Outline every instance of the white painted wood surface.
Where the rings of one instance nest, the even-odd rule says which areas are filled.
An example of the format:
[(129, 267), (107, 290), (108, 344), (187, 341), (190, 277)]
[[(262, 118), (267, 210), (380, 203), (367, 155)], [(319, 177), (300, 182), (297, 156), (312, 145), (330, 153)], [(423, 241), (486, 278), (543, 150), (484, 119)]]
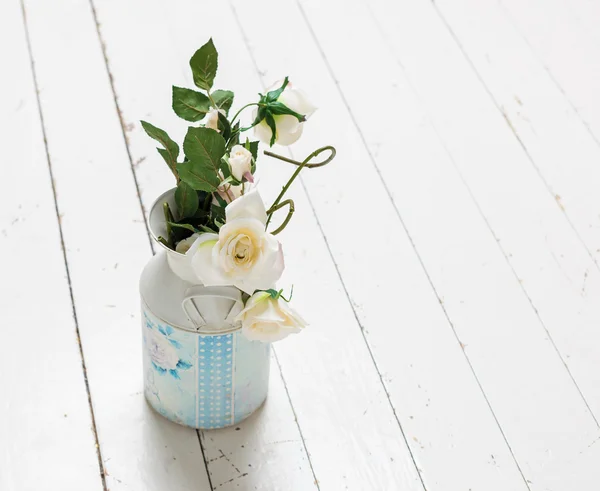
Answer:
[(533, 0), (526, 2), (515, 0), (501, 0), (500, 4), (545, 68), (548, 75), (583, 121), (596, 140), (600, 145), (600, 94), (598, 90), (600, 83), (600, 60), (598, 56), (598, 50), (600, 46), (600, 33), (597, 28), (600, 17), (600, 8), (597, 1), (579, 0), (572, 2), (568, 0)]
[[(0, 6), (0, 50), (12, 70), (0, 82), (0, 126), (8, 143), (0, 170), (0, 257), (2, 312), (9, 315), (0, 349), (0, 381), (5, 388), (0, 402), (0, 490), (40, 489), (133, 490), (272, 490), (595, 491), (600, 481), (600, 409), (599, 340), (600, 160), (597, 77), (600, 48), (595, 5), (587, 0), (476, 1), (304, 0), (209, 1), (23, 0), (32, 52), (28, 54), (20, 1), (8, 0)], [(288, 266), (281, 286), (295, 285), (295, 305), (312, 323), (306, 332), (275, 345), (269, 397), (263, 409), (235, 428), (198, 433), (169, 423), (149, 410), (142, 397), (137, 278), (152, 251), (142, 213), (172, 180), (137, 121), (146, 118), (180, 140), (187, 126), (170, 112), (171, 84), (191, 86), (187, 59), (211, 35), (221, 55), (217, 85), (236, 92), (236, 106), (286, 74), (321, 106), (292, 152), (297, 158), (328, 142), (338, 146), (338, 157), (330, 167), (307, 172), (292, 190), (298, 211), (283, 236)], [(261, 188), (268, 201), (292, 168), (261, 158)], [(32, 282), (14, 266), (25, 263), (36, 275), (36, 287), (53, 291), (32, 309), (26, 293)], [(84, 375), (88, 380), (101, 458), (100, 467)], [(31, 363), (20, 370), (21, 354), (15, 346), (27, 342)], [(44, 142), (45, 134), (56, 190), (56, 208)], [(31, 62), (37, 79), (43, 126), (38, 111)], [(279, 26), (276, 37), (265, 25)]]
[[(452, 160), (512, 271), (491, 269), (491, 258), (482, 257), (483, 275), (466, 285), (479, 290), (479, 307), (485, 307), (478, 322), (475, 308), (465, 309), (467, 302), (454, 283), (443, 298), (487, 395), (531, 489), (559, 489), (598, 481), (597, 470), (592, 467), (575, 470), (581, 463), (580, 456), (597, 451), (591, 445), (598, 436), (598, 426), (557, 352), (551, 337), (552, 333), (544, 323), (525, 287), (535, 279), (550, 288), (562, 278), (555, 256), (576, 265), (591, 258), (579, 253), (581, 245), (561, 210), (550, 195), (508, 126), (463, 56), (431, 4), (415, 2), (398, 4), (392, 13), (383, 2), (371, 2), (371, 8), (396, 60), (400, 60)], [(409, 38), (420, 47), (417, 53), (406, 49)], [(510, 279), (514, 285), (523, 285), (520, 294), (509, 287)], [(494, 359), (502, 351), (511, 352), (510, 360), (502, 356)], [(495, 323), (497, 327), (490, 331), (481, 327)], [(486, 249), (480, 245), (474, 252), (483, 253)], [(565, 301), (561, 296), (555, 296), (554, 302)], [(458, 295), (451, 303), (447, 295)], [(446, 260), (441, 266), (446, 270), (449, 264)], [(474, 290), (469, 297), (478, 298)], [(453, 276), (459, 278), (458, 270)]]
[(0, 378), (2, 390), (0, 398), (0, 489), (8, 491), (50, 489), (101, 491), (102, 487), (92, 422), (71, 302), (49, 170), (21, 8), (19, 2), (3, 2), (0, 6), (0, 55), (12, 73), (0, 85), (0, 130), (4, 143), (3, 161), (0, 165), (0, 193), (2, 200), (0, 211), (0, 303), (3, 321), (0, 349)]

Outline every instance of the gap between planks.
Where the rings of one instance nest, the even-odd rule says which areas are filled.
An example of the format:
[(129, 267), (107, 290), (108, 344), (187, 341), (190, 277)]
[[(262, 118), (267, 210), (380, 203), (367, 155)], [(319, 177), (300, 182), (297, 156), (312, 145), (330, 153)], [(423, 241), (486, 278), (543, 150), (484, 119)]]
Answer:
[(69, 265), (67, 257), (59, 207), (58, 203), (52, 163), (49, 152), (46, 129), (43, 111), (39, 94), (39, 86), (33, 56), (25, 6), (23, 0), (20, 0), (21, 9), (24, 28), (35, 93), (36, 102), (41, 125), (44, 146), (52, 192), (57, 223), (68, 286), (78, 346), (90, 413), (100, 476), (104, 491), (108, 491), (106, 480), (105, 471), (98, 436), (91, 392), (88, 379), (85, 358), (81, 339), (79, 326), (72, 285)]

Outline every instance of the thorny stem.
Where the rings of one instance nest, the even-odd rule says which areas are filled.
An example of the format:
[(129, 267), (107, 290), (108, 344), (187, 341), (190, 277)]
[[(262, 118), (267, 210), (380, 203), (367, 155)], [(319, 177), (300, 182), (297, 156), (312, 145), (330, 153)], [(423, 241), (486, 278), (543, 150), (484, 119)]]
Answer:
[[(279, 209), (278, 205), (280, 204), (281, 200), (290, 187), (293, 182), (300, 173), (304, 167), (312, 168), (324, 166), (325, 165), (332, 161), (336, 154), (336, 149), (332, 146), (324, 146), (311, 153), (304, 161), (300, 162), (265, 150), (264, 154), (298, 166), (296, 170), (282, 190), (270, 208), (266, 226), (268, 226), (275, 210)], [(328, 150), (330, 151), (329, 157), (322, 162), (311, 164), (308, 162), (323, 152)], [(276, 232), (280, 233), (291, 218), (289, 213), (283, 224), (283, 228), (279, 227)]]
[(287, 205), (289, 206), (288, 213), (285, 219), (279, 227), (275, 231), (271, 232), (272, 235), (276, 235), (285, 229), (285, 228), (291, 219), (295, 211), (295, 207), (293, 199), (287, 199), (275, 206), (271, 207), (267, 213), (269, 214), (269, 221), (272, 214), (276, 211)]

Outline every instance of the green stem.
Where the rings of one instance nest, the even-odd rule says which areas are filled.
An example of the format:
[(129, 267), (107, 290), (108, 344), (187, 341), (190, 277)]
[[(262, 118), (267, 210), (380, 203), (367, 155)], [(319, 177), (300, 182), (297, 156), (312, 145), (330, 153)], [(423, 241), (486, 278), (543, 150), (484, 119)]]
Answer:
[(207, 95), (213, 107), (218, 110), (219, 108), (213, 98), (209, 90), (207, 90)]
[[(305, 167), (310, 168), (314, 168), (321, 167), (328, 164), (336, 155), (336, 149), (331, 146), (327, 146), (319, 149), (312, 153), (308, 158), (308, 160), (316, 156), (326, 150), (330, 150), (332, 152), (328, 158), (321, 162), (310, 164), (306, 162)], [(297, 166), (304, 165), (302, 163), (290, 158), (276, 154), (267, 150), (266, 149), (263, 153), (268, 156), (272, 157)]]
[[(293, 182), (305, 166), (311, 168), (324, 166), (333, 160), (336, 154), (336, 149), (332, 146), (326, 146), (318, 149), (311, 153), (302, 163), (295, 160), (275, 154), (269, 151), (264, 151), (264, 154), (278, 159), (299, 166), (296, 170), (273, 203), (269, 210), (276, 210), (286, 192), (287, 192)], [(309, 161), (323, 152), (328, 150), (331, 152), (328, 158), (321, 162), (313, 164), (309, 164)], [(268, 217), (266, 226), (268, 226), (272, 217), (272, 212)]]
[(287, 205), (289, 206), (288, 214), (285, 219), (282, 223), (275, 231), (271, 232), (272, 235), (276, 235), (285, 229), (292, 217), (295, 211), (295, 207), (293, 199), (288, 199), (283, 201), (275, 206), (271, 207), (268, 212), (269, 217), (267, 223), (269, 222), (270, 218), (274, 212), (278, 210)]
[(257, 103), (251, 103), (247, 104), (238, 110), (236, 114), (234, 116), (231, 121), (231, 125), (233, 126), (235, 122), (235, 121), (242, 111), (247, 108), (253, 106), (258, 106), (261, 104)]
[(163, 206), (163, 211), (166, 224), (166, 228), (167, 236), (166, 240), (169, 248), (174, 249), (174, 245), (172, 242), (172, 228), (170, 222), (174, 222), (174, 218), (171, 211), (168, 203), (164, 201)]
[(162, 236), (158, 236), (157, 238), (158, 242), (162, 243), (164, 245), (169, 248), (171, 248), (169, 244)]

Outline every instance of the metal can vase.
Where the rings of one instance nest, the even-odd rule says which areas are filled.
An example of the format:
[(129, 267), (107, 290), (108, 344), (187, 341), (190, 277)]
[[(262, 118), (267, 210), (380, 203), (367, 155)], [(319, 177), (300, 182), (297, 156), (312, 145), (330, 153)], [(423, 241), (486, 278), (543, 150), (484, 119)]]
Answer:
[[(241, 292), (233, 287), (205, 287), (198, 284), (192, 274), (188, 257), (165, 247), (149, 261), (141, 275), (140, 284), (142, 320), (144, 390), (147, 401), (159, 414), (179, 424), (202, 429), (215, 429), (235, 424), (252, 414), (265, 400), (268, 389), (270, 344), (248, 340), (234, 319), (243, 308)], [(173, 189), (157, 199), (150, 212), (149, 221), (151, 233), (155, 238), (164, 234), (164, 221), (162, 217), (162, 203), (166, 201), (173, 205)]]

